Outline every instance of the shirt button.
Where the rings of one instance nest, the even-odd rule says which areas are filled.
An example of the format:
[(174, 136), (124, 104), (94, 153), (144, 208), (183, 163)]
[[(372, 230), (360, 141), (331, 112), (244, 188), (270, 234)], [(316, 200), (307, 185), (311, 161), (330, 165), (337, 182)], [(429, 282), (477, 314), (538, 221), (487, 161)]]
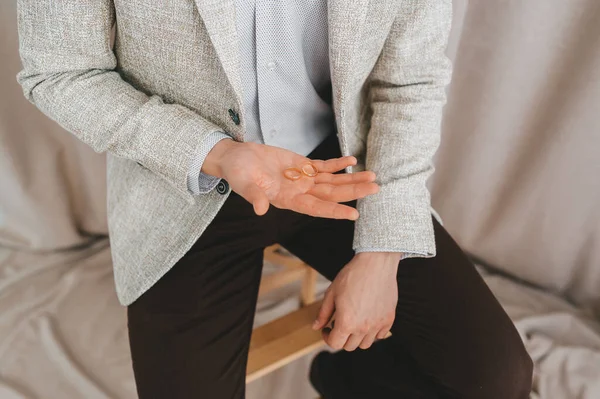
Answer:
[(220, 194), (222, 195), (226, 194), (229, 190), (229, 185), (226, 180), (222, 179), (221, 179), (217, 185), (216, 187), (216, 191)]
[(272, 61), (268, 63), (267, 64), (267, 68), (272, 71), (276, 68), (276, 63)]
[(270, 137), (274, 137), (277, 133), (277, 130), (275, 129), (271, 129), (269, 132)]
[(237, 125), (241, 124), (240, 123), (240, 121), (239, 114), (232, 109), (228, 109), (228, 112), (233, 122)]

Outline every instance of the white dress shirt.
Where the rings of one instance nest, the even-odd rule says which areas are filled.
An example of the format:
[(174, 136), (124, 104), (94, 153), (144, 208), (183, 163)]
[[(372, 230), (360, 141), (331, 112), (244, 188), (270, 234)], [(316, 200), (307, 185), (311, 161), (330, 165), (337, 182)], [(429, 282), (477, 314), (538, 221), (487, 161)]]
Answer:
[[(335, 132), (335, 121), (331, 101), (331, 80), (329, 67), (328, 44), (327, 0), (236, 0), (236, 22), (239, 41), (240, 75), (243, 86), (244, 108), (241, 112), (246, 124), (245, 141), (262, 143), (287, 149), (306, 156), (313, 150), (329, 135)], [(207, 193), (218, 184), (219, 179), (200, 172), (205, 158), (214, 145), (222, 139), (229, 138), (225, 132), (215, 132), (203, 141), (201, 150), (191, 166), (188, 176), (188, 187), (193, 194)]]

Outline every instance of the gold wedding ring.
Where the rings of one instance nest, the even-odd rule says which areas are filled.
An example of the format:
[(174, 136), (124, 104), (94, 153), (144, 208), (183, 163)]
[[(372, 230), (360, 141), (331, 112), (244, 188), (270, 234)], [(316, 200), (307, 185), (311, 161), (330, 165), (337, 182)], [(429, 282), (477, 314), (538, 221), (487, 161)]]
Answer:
[(315, 177), (319, 173), (317, 167), (313, 163), (309, 162), (305, 164), (300, 168), (292, 167), (285, 169), (283, 173), (286, 178), (293, 181), (298, 180), (304, 175), (308, 177)]
[(311, 163), (306, 163), (306, 164), (302, 166), (301, 170), (303, 174), (309, 177), (315, 177), (318, 173), (318, 171), (315, 165)]
[(284, 170), (284, 176), (288, 179), (294, 181), (300, 179), (302, 176), (302, 172), (299, 168), (291, 167)]

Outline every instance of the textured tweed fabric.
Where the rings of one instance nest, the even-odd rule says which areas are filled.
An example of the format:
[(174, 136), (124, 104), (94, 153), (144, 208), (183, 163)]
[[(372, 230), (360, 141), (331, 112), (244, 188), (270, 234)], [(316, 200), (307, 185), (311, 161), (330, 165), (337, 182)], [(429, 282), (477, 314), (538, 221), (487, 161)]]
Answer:
[[(17, 76), (27, 98), (37, 107), (98, 152), (108, 151), (108, 215), (117, 293), (122, 304), (130, 304), (170, 269), (191, 247), (217, 213), (229, 194), (213, 191), (196, 197), (187, 190), (187, 172), (203, 140), (216, 131), (224, 131), (236, 140), (243, 141), (247, 127), (242, 111), (243, 96), (234, 0), (172, 0), (158, 4), (152, 0), (18, 0), (20, 50), (24, 68)], [(357, 203), (361, 217), (356, 223), (354, 246), (356, 250), (391, 250), (433, 256), (435, 252), (429, 193), (424, 183), (433, 170), (432, 158), (439, 141), (441, 112), (451, 65), (444, 54), (451, 17), (451, 0), (328, 0), (329, 61), (333, 88), (333, 103), (339, 141), (343, 153), (359, 157), (358, 170), (366, 168), (377, 173), (382, 191)], [(110, 32), (116, 22), (115, 49), (110, 48)]]

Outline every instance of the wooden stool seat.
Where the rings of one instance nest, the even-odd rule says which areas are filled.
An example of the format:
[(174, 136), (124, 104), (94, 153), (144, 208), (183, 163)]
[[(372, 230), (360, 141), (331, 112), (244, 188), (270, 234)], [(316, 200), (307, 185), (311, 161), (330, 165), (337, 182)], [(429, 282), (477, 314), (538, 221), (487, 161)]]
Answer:
[(316, 316), (320, 306), (320, 302), (316, 302), (255, 329), (252, 335), (247, 369), (246, 382), (248, 383), (292, 362), (297, 359), (324, 345), (320, 331), (313, 331), (311, 326)]

